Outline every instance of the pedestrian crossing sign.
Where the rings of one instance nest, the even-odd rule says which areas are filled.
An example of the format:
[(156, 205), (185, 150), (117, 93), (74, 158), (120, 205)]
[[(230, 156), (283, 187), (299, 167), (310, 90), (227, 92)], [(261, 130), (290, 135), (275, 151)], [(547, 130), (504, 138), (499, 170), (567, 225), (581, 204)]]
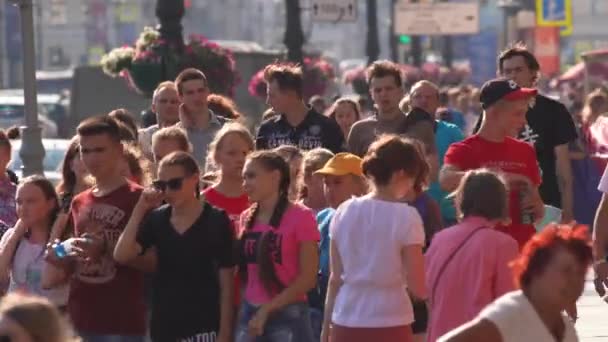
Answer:
[(536, 0), (537, 25), (547, 27), (572, 27), (572, 0)]

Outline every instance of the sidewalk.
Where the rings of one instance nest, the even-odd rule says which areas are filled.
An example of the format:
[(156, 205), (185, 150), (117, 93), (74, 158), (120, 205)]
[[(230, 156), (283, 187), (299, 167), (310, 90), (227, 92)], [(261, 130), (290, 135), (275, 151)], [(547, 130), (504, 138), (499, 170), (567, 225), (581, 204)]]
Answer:
[(578, 335), (581, 342), (599, 342), (601, 341), (608, 342), (608, 303), (604, 302), (595, 292), (591, 276), (589, 276), (586, 285), (585, 290), (578, 302), (578, 311), (579, 319), (576, 325)]

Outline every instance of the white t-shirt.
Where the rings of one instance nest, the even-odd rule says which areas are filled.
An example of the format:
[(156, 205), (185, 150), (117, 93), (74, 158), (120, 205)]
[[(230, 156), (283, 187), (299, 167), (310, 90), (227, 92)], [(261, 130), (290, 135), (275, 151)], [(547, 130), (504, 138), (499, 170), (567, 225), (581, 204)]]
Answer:
[(406, 271), (402, 251), (406, 245), (424, 245), (425, 237), (422, 221), (416, 209), (405, 203), (390, 202), (374, 199), (369, 195), (359, 198), (354, 198), (343, 203), (336, 212), (330, 225), (330, 237), (336, 244), (343, 265), (342, 286), (338, 292), (332, 316), (333, 324), (349, 327), (391, 327), (411, 324), (414, 320), (412, 305), (406, 291)]
[(159, 130), (160, 128), (158, 124), (156, 124), (143, 129), (140, 129), (138, 133), (139, 139), (139, 143), (143, 153), (147, 156), (152, 156), (153, 151), (152, 150), (152, 138), (153, 134)]
[(608, 193), (608, 167), (605, 169), (598, 186), (598, 190), (599, 190), (604, 193)]
[[(10, 281), (8, 292), (17, 291), (22, 291), (40, 296), (45, 297), (54, 304), (58, 306), (62, 306), (67, 305), (69, 290), (67, 283), (49, 290), (42, 289), (41, 284), (41, 277), (43, 269), (45, 263), (44, 258), (45, 246), (31, 243), (26, 238), (22, 238), (18, 245), (13, 258), (11, 266)], [(3, 240), (8, 239), (13, 232), (13, 229), (9, 229), (3, 236)]]
[[(492, 322), (498, 329), (501, 335), (503, 342), (542, 341), (550, 342), (555, 341), (554, 337), (544, 324), (534, 308), (520, 289), (507, 293), (485, 308), (479, 315), (477, 319), (485, 319)], [(559, 342), (575, 342), (579, 341), (574, 326), (566, 316), (563, 316), (565, 327), (564, 339)], [(438, 342), (445, 341), (452, 333), (448, 333), (439, 339)]]

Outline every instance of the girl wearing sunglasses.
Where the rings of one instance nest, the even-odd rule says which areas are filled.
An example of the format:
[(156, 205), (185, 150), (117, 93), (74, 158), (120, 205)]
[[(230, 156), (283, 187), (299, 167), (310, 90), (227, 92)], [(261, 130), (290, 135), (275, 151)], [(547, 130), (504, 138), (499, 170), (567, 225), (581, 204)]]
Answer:
[[(226, 213), (198, 200), (199, 169), (193, 157), (186, 152), (175, 152), (166, 156), (160, 161), (158, 176), (152, 187), (144, 190), (125, 229), (120, 237), (114, 252), (114, 258), (121, 263), (127, 263), (151, 247), (156, 247), (158, 262), (153, 284), (151, 335), (153, 341), (202, 340), (229, 342), (231, 338), (233, 307), (233, 281), (234, 267), (233, 248), (234, 236), (229, 219)], [(158, 208), (163, 199), (167, 204)]]
[(239, 342), (260, 341), (279, 341), (308, 342), (314, 340), (311, 327), (306, 293), (316, 285), (317, 275), (319, 234), (313, 212), (302, 205), (292, 203), (289, 199), (290, 177), (290, 166), (278, 153), (270, 151), (259, 151), (251, 154), (245, 164), (243, 173), (244, 189), (253, 203), (252, 207), (241, 215), (241, 238), (239, 250), (242, 262), (241, 267), (246, 280), (244, 296), (241, 307), (235, 341)]

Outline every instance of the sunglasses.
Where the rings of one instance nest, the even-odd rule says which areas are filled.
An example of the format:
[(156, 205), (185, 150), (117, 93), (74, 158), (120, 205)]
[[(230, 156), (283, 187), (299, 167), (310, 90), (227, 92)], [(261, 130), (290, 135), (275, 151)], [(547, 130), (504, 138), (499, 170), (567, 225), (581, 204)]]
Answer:
[(5, 334), (4, 335), (0, 335), (0, 342), (11, 342), (13, 340), (11, 335)]
[(180, 190), (183, 184), (184, 178), (173, 178), (166, 181), (160, 180), (156, 180), (152, 182), (152, 186), (156, 189), (162, 192), (164, 192), (168, 189), (169, 190), (175, 191)]

